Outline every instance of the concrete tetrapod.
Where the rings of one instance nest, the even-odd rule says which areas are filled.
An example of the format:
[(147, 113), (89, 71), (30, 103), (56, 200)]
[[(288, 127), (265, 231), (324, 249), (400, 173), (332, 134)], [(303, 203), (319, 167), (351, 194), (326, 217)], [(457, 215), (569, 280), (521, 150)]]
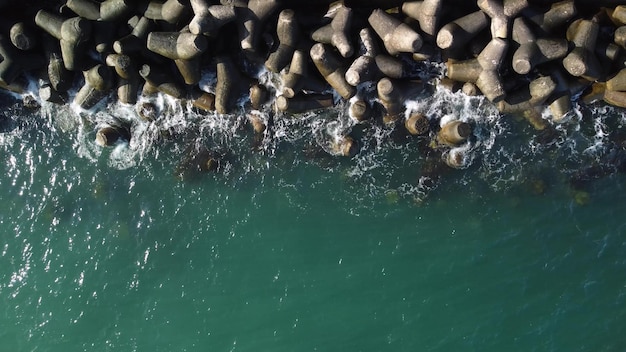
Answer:
[(261, 112), (257, 111), (250, 111), (250, 112), (246, 114), (246, 116), (256, 135), (261, 135), (266, 131), (267, 127), (267, 123), (263, 117)]
[(142, 16), (136, 22), (131, 33), (117, 40), (113, 44), (113, 50), (119, 54), (130, 54), (140, 52), (146, 49), (146, 40), (148, 35), (154, 27), (154, 22), (146, 17)]
[(570, 89), (574, 84), (568, 81), (566, 77), (572, 77), (563, 72), (564, 68), (559, 68), (552, 71), (551, 75), (556, 85), (555, 89), (545, 103), (548, 104), (552, 117), (552, 121), (556, 123), (564, 122), (565, 119), (572, 109), (572, 93)]
[(67, 0), (66, 6), (79, 16), (89, 20), (98, 21), (116, 21), (129, 13), (133, 9), (134, 5), (131, 0), (106, 0), (100, 3), (90, 0)]
[(49, 82), (53, 89), (61, 93), (66, 92), (71, 88), (73, 76), (71, 72), (66, 69), (62, 59), (61, 51), (59, 42), (49, 35), (47, 35), (42, 37), (42, 39), (44, 50), (47, 60), (47, 73)]
[(176, 65), (186, 84), (192, 85), (198, 83), (201, 78), (201, 71), (200, 56), (208, 49), (208, 43), (205, 36), (193, 34), (189, 32), (150, 32), (147, 38), (147, 48), (153, 52), (174, 60)]
[(311, 57), (315, 65), (324, 78), (337, 92), (341, 96), (345, 99), (349, 99), (356, 94), (356, 89), (347, 82), (345, 78), (345, 70), (336, 54), (329, 50), (327, 45), (318, 42), (317, 44), (313, 45), (310, 51)]
[(269, 101), (269, 92), (267, 88), (263, 85), (258, 82), (256, 82), (252, 84), (251, 83), (249, 91), (250, 107), (255, 110), (261, 110), (265, 104)]
[(123, 103), (128, 104), (136, 104), (140, 83), (140, 77), (138, 71), (129, 56), (117, 54), (108, 54), (105, 59), (105, 63), (109, 66), (114, 68), (118, 76), (117, 91), (118, 100)]
[(248, 91), (250, 86), (248, 79), (244, 78), (230, 58), (225, 56), (220, 56), (216, 58), (217, 74), (217, 81), (215, 91), (216, 100), (215, 101), (216, 111), (221, 114), (226, 114), (231, 112), (237, 99), (242, 96), (244, 91)]
[(377, 90), (378, 98), (385, 110), (385, 113), (383, 117), (383, 122), (387, 124), (393, 123), (399, 120), (404, 115), (405, 109), (404, 100), (410, 97), (423, 87), (422, 82), (412, 81), (404, 82), (402, 81), (392, 80), (388, 78), (383, 78), (377, 82)]
[(11, 42), (17, 49), (24, 50), (30, 50), (36, 48), (38, 45), (38, 34), (35, 29), (28, 25), (23, 22), (17, 22), (11, 26), (9, 31), (9, 35)]
[(567, 40), (565, 39), (538, 38), (537, 40), (531, 43), (527, 43), (520, 46), (513, 55), (512, 66), (515, 71), (520, 74), (527, 74), (538, 65), (551, 61), (563, 58), (568, 54), (569, 49)]
[(197, 108), (206, 111), (215, 111), (215, 94), (203, 91), (194, 91), (192, 94), (192, 105)]
[(290, 63), (291, 60), (301, 35), (296, 20), (294, 10), (287, 9), (280, 12), (278, 19), (276, 28), (279, 44), (275, 51), (271, 52), (265, 62), (265, 67), (272, 72), (279, 72)]
[(489, 22), (488, 17), (484, 12), (479, 10), (459, 18), (443, 26), (437, 34), (436, 41), (438, 47), (442, 49), (458, 50), (466, 46), (468, 42), (478, 35), (482, 30), (488, 26)]
[(74, 104), (83, 109), (90, 109), (93, 107), (108, 95), (113, 84), (112, 81), (112, 74), (110, 68), (102, 64), (98, 64), (83, 73), (85, 81), (84, 84), (76, 94), (74, 98)]
[(194, 16), (188, 26), (191, 33), (196, 34), (202, 34), (206, 36), (212, 36), (216, 35), (219, 29), (226, 24), (235, 20), (236, 15), (234, 6), (220, 5), (211, 5), (205, 0), (191, 0), (191, 6), (194, 12)]
[(606, 81), (606, 88), (607, 90), (616, 91), (626, 91), (626, 68), (625, 68), (623, 69), (622, 69), (616, 74)]
[(147, 37), (147, 48), (152, 51), (165, 57), (176, 60), (177, 59), (189, 60), (197, 57), (204, 53), (208, 47), (208, 43), (206, 37), (188, 32), (150, 32)]
[(149, 95), (158, 91), (176, 98), (180, 98), (184, 97), (186, 93), (182, 86), (167, 73), (169, 72), (158, 65), (143, 64), (139, 72), (140, 75), (145, 81), (142, 94)]
[(276, 0), (249, 0), (245, 6), (236, 6), (236, 17), (235, 21), (238, 23), (240, 44), (242, 50), (247, 53), (256, 53), (259, 39), (261, 35), (262, 28), (265, 22), (279, 7), (279, 2)]
[(349, 38), (352, 24), (352, 9), (344, 6), (340, 6), (330, 24), (327, 25), (318, 29), (311, 34), (312, 39), (317, 42), (333, 45), (345, 59), (353, 55), (354, 49)]
[(372, 108), (368, 102), (362, 99), (357, 99), (351, 103), (349, 113), (350, 117), (359, 122), (361, 122), (372, 118), (373, 113)]
[(415, 19), (419, 22), (421, 30), (430, 37), (434, 37), (436, 35), (439, 28), (439, 22), (442, 10), (443, 0), (425, 0), (421, 1), (408, 1), (402, 4), (402, 12)]
[(502, 80), (497, 70), (483, 70), (478, 77), (475, 83), (485, 97), (491, 102), (496, 103), (502, 100), (506, 97), (506, 92), (503, 86)]
[(171, 24), (182, 23), (186, 21), (190, 15), (191, 11), (183, 0), (168, 0), (164, 2), (156, 1), (151, 1), (144, 7), (143, 16), (153, 20), (162, 20)]
[(543, 12), (543, 11), (530, 8), (524, 12), (524, 16), (532, 22), (533, 22), (545, 33), (551, 34), (556, 29), (568, 22), (578, 13), (577, 9), (575, 5), (575, 0), (564, 0), (562, 1), (554, 2), (548, 11)]
[(287, 72), (283, 73), (282, 78), (283, 87), (282, 88), (282, 95), (288, 98), (291, 98), (301, 90), (304, 84), (304, 77), (308, 76), (307, 67), (307, 55), (301, 50), (295, 50), (292, 56), (291, 62)]
[(305, 51), (298, 49), (294, 51), (291, 63), (288, 70), (283, 71), (281, 75), (283, 85), (282, 88), (282, 94), (286, 97), (291, 98), (299, 92), (303, 90), (310, 92), (322, 92), (328, 90), (329, 86), (325, 81), (319, 78), (316, 72), (311, 72), (308, 63), (308, 59), (309, 57)]
[(594, 52), (599, 31), (599, 25), (592, 21), (579, 19), (571, 24), (568, 30), (568, 38), (574, 43), (575, 47), (563, 60), (563, 65), (570, 74), (577, 77), (583, 77), (591, 81), (599, 80), (602, 76), (602, 70), (598, 60)]
[(334, 105), (334, 100), (332, 94), (306, 94), (300, 93), (291, 98), (286, 97), (281, 95), (276, 98), (275, 103), (277, 110), (285, 112), (295, 113), (299, 113), (331, 107)]
[(507, 113), (521, 112), (534, 109), (544, 103), (555, 90), (557, 86), (556, 82), (549, 76), (540, 77), (530, 82), (528, 86), (522, 89), (514, 94), (510, 94), (505, 101), (498, 102), (496, 106), (500, 112)]
[(351, 85), (356, 87), (360, 83), (379, 80), (384, 77), (395, 78), (403, 78), (405, 75), (405, 68), (403, 62), (388, 55), (380, 54), (375, 42), (372, 31), (370, 28), (365, 28), (360, 31), (359, 36), (360, 39), (359, 44), (364, 49), (362, 54), (354, 61), (346, 71), (345, 77), (347, 82)]
[(402, 52), (406, 52), (411, 53), (419, 51), (423, 44), (423, 41), (420, 35), (408, 25), (379, 9), (375, 9), (369, 17), (368, 21), (374, 30), (382, 40), (387, 51), (391, 55), (396, 55)]
[(56, 38), (60, 40), (62, 57), (65, 66), (69, 71), (80, 70), (81, 66), (81, 60), (84, 53), (84, 45), (91, 35), (91, 22), (80, 17), (65, 19), (57, 15), (51, 13), (44, 10), (39, 10), (35, 17), (35, 23), (40, 27)]
[(99, 129), (96, 133), (95, 140), (96, 144), (102, 147), (112, 146), (121, 141), (129, 141), (131, 137), (130, 131), (122, 126), (106, 126)]
[(405, 127), (410, 134), (415, 135), (422, 135), (427, 134), (430, 128), (428, 120), (424, 114), (417, 112), (413, 112), (405, 122)]
[(452, 148), (446, 151), (442, 154), (442, 158), (445, 164), (450, 167), (456, 169), (462, 169), (467, 167), (470, 163), (467, 149), (460, 147), (462, 148)]
[(453, 147), (461, 144), (467, 141), (468, 137), (472, 134), (472, 128), (470, 124), (459, 120), (453, 120), (443, 125), (438, 133), (437, 132), (436, 141), (440, 144)]
[(504, 39), (508, 38), (509, 30), (509, 16), (506, 15), (504, 11), (504, 6), (502, 2), (497, 0), (477, 0), (477, 6), (491, 18), (491, 26), (490, 24), (492, 38), (500, 38)]

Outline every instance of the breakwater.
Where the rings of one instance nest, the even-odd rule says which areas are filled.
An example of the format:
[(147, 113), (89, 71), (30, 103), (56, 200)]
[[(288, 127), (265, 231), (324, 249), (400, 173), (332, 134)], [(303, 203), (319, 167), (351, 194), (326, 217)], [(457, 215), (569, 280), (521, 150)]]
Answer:
[[(357, 131), (376, 125), (419, 139), (419, 153), (426, 161), (419, 180), (436, 180), (444, 168), (468, 168), (473, 162), (473, 146), (488, 134), (459, 111), (442, 104), (433, 109), (415, 102), (442, 89), (484, 99), (500, 117), (514, 115), (529, 121), (544, 144), (560, 139), (557, 132), (572, 119), (580, 118), (580, 105), (599, 101), (619, 107), (626, 105), (624, 59), (626, 7), (610, 2), (572, 1), (361, 1), (214, 1), (71, 1), (63, 2), (31, 2), (18, 9), (13, 1), (2, 1), (0, 82), (3, 88), (22, 96), (27, 107), (43, 104), (72, 105), (88, 122), (112, 101), (132, 108), (133, 114), (94, 125), (94, 141), (101, 146), (111, 146), (135, 138), (137, 124), (157, 122), (170, 111), (160, 103), (164, 98), (188, 105), (199, 114), (243, 115), (260, 140), (266, 136), (278, 120), (303, 113), (335, 109), (352, 120), (349, 126), (339, 126), (318, 141), (324, 153), (351, 158), (359, 153), (362, 144)], [(623, 169), (625, 156), (618, 128), (609, 132), (613, 135), (610, 156), (572, 174), (571, 182), (576, 188), (585, 182)], [(200, 171), (220, 170), (221, 155), (208, 146), (197, 148), (180, 163), (181, 175), (191, 168)], [(165, 127), (159, 131), (162, 138), (175, 140), (177, 131)]]
[[(510, 37), (492, 41), (491, 17), (470, 1), (442, 2), (436, 34), (449, 24), (473, 13), (489, 23), (471, 40), (458, 31), (453, 35), (478, 51), (444, 49), (396, 1), (344, 2), (349, 11), (326, 2), (280, 2), (259, 28), (256, 51), (242, 48), (243, 16), (257, 1), (224, 8), (226, 19), (213, 10), (211, 16), (230, 21), (206, 35), (185, 42), (205, 51), (193, 58), (189, 45), (174, 51), (166, 44), (196, 17), (191, 1), (180, 24), (154, 17), (172, 16), (171, 6), (136, 2), (122, 17), (106, 21), (92, 20), (70, 2), (0, 0), (3, 40), (1, 66), (16, 74), (7, 93), (0, 91), (0, 215), (0, 326), (3, 351), (194, 351), (209, 348), (213, 351), (505, 351), (623, 351), (626, 344), (626, 236), (623, 166), (625, 110), (605, 102), (601, 94), (592, 103), (587, 93), (604, 86), (621, 66), (600, 64), (608, 79), (577, 79), (566, 70), (562, 58), (537, 64), (524, 75), (513, 71), (513, 56), (521, 46)], [(530, 113), (497, 110), (515, 104), (515, 92), (552, 86), (559, 74), (586, 89), (567, 94), (572, 107), (561, 119), (554, 119), (550, 99), (527, 99)], [(576, 46), (567, 39), (567, 29), (580, 18), (600, 24), (596, 42), (613, 43), (619, 25), (597, 14), (617, 12), (615, 4), (575, 1), (576, 14), (552, 32), (556, 38), (566, 38), (568, 54)], [(421, 36), (420, 54), (431, 48), (430, 58), (417, 62), (412, 52), (389, 53), (401, 46), (378, 34), (368, 19), (372, 16), (395, 18)], [(505, 87), (505, 99), (493, 102), (479, 92), (477, 83), (448, 80), (453, 72), (482, 75), (483, 70)], [(63, 35), (63, 23), (92, 27), (68, 71), (62, 50), (72, 37)], [(527, 9), (508, 19), (511, 31), (520, 17), (535, 31), (532, 12), (548, 14), (553, 3), (530, 1)], [(61, 20), (61, 41), (35, 23), (38, 11)], [(14, 24), (37, 40), (29, 50), (17, 49), (10, 36)], [(200, 61), (200, 82), (185, 85), (180, 64)], [(502, 61), (485, 70), (483, 49), (507, 45)], [(316, 60), (332, 53), (340, 66), (321, 73)], [(290, 52), (287, 65), (277, 73), (265, 65), (282, 62), (277, 52)], [(326, 79), (337, 79), (342, 68), (347, 85), (334, 89)], [(96, 2), (95, 12), (101, 17), (115, 2)], [(351, 46), (342, 46), (342, 34), (319, 39), (344, 27)], [(156, 42), (166, 53), (180, 57), (173, 60), (151, 50)], [(110, 34), (103, 47), (97, 45), (96, 33)], [(403, 71), (398, 79), (390, 68), (399, 61)], [(227, 114), (218, 112), (219, 102), (229, 101)], [(538, 49), (546, 54), (540, 35), (534, 34)], [(348, 70), (358, 61), (366, 71)], [(447, 164), (461, 159), (460, 170)], [(234, 71), (237, 80), (222, 80)], [(121, 47), (137, 49), (118, 55)], [(297, 40), (288, 38), (295, 25)], [(137, 37), (144, 24), (151, 29)], [(339, 91), (356, 93), (344, 99)], [(351, 16), (351, 26), (339, 23)]]

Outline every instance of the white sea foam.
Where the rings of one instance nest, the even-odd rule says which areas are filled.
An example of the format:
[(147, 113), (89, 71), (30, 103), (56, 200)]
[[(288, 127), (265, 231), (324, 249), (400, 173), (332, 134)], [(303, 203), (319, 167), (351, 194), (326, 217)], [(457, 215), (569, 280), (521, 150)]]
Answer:
[[(237, 167), (246, 172), (268, 169), (282, 149), (304, 150), (317, 149), (336, 158), (334, 163), (323, 163), (328, 170), (342, 169), (342, 175), (359, 183), (370, 185), (373, 193), (384, 194), (391, 188), (403, 194), (415, 195), (424, 181), (419, 170), (425, 167), (422, 154), (417, 144), (427, 144), (435, 135), (397, 139), (399, 126), (393, 128), (373, 121), (357, 122), (349, 113), (350, 103), (337, 98), (336, 107), (294, 115), (275, 111), (270, 101), (260, 110), (251, 111), (246, 107), (247, 99), (241, 99), (232, 114), (223, 115), (195, 110), (189, 102), (159, 93), (150, 97), (140, 97), (138, 103), (151, 102), (158, 110), (157, 120), (150, 122), (141, 120), (137, 115), (135, 106), (104, 100), (94, 109), (84, 110), (73, 104), (61, 106), (41, 101), (40, 115), (51, 131), (71, 137), (76, 155), (94, 163), (105, 157), (108, 167), (119, 169), (138, 167), (148, 161), (165, 157), (174, 160), (189, 150), (214, 149), (225, 155), (237, 156)], [(461, 163), (456, 167), (475, 170), (480, 177), (495, 188), (505, 188), (522, 180), (528, 169), (538, 169), (537, 160), (556, 158), (572, 165), (584, 159), (600, 162), (605, 158), (613, 127), (606, 123), (626, 125), (626, 115), (619, 109), (600, 104), (585, 107), (577, 103), (567, 118), (557, 124), (551, 123), (549, 109), (544, 109), (541, 113), (553, 135), (543, 138), (541, 132), (532, 130), (525, 122), (500, 114), (494, 106), (483, 97), (469, 97), (460, 92), (452, 92), (436, 84), (437, 78), (428, 82), (425, 90), (405, 101), (405, 119), (415, 112), (423, 113), (432, 124), (441, 126), (454, 119), (469, 123), (474, 128), (467, 142), (457, 147), (439, 149), (442, 161), (452, 156)], [(106, 151), (95, 143), (95, 133), (100, 127), (119, 124), (129, 126), (133, 137), (126, 143), (121, 143)], [(359, 146), (359, 153), (350, 160), (336, 156), (338, 150), (332, 146), (347, 135), (354, 135)], [(262, 68), (254, 75), (259, 83), (267, 87), (273, 97), (281, 93), (279, 76)], [(445, 65), (426, 63), (416, 71), (425, 77), (441, 77)], [(268, 126), (261, 136), (254, 136), (249, 125), (247, 113), (253, 113)], [(206, 92), (215, 92), (216, 72), (204, 71), (199, 87)], [(368, 82), (357, 87), (360, 96), (369, 96), (371, 104), (377, 102), (374, 83)], [(15, 133), (0, 133), (0, 145), (13, 144), (22, 131), (18, 128)], [(174, 156), (162, 153), (164, 141), (173, 150)], [(407, 168), (414, 170), (411, 183), (406, 173)], [(227, 162), (225, 170), (234, 171), (235, 165)], [(70, 102), (78, 89), (74, 87), (69, 93)], [(394, 182), (402, 174), (404, 181)]]

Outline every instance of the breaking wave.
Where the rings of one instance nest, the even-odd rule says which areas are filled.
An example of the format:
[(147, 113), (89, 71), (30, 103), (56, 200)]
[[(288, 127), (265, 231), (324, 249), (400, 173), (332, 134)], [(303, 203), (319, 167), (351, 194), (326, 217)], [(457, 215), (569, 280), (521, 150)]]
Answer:
[[(575, 110), (565, 122), (558, 124), (551, 122), (547, 110), (532, 125), (521, 116), (501, 115), (491, 103), (483, 98), (452, 92), (437, 85), (442, 66), (433, 65), (428, 68), (434, 77), (423, 91), (405, 102), (405, 119), (415, 111), (424, 114), (432, 125), (441, 126), (450, 120), (460, 120), (474, 127), (467, 143), (457, 147), (435, 150), (431, 148), (434, 135), (416, 137), (407, 133), (402, 123), (389, 125), (373, 120), (358, 122), (349, 115), (349, 103), (337, 98), (335, 107), (298, 114), (280, 113), (267, 104), (263, 110), (250, 110), (242, 100), (235, 114), (224, 115), (197, 110), (188, 100), (177, 100), (161, 94), (140, 100), (135, 106), (105, 101), (93, 111), (85, 111), (71, 104), (61, 106), (39, 101), (40, 109), (30, 109), (19, 104), (19, 98), (11, 102), (6, 98), (9, 109), (2, 114), (3, 131), (0, 135), (0, 146), (8, 151), (28, 131), (38, 131), (33, 144), (46, 145), (41, 141), (55, 138), (70, 143), (76, 156), (91, 163), (105, 163), (106, 167), (119, 170), (136, 169), (155, 177), (154, 164), (160, 164), (182, 178), (198, 176), (186, 170), (201, 153), (219, 156), (219, 170), (212, 178), (234, 184), (251, 177), (260, 177), (271, 169), (293, 172), (300, 167), (320, 168), (347, 185), (347, 190), (361, 202), (381, 198), (391, 201), (406, 199), (422, 202), (442, 184), (481, 187), (496, 191), (504, 191), (530, 183), (533, 190), (541, 194), (550, 185), (565, 188), (582, 186), (588, 181), (621, 171), (624, 157), (624, 135), (621, 131), (626, 119), (622, 110), (602, 104), (575, 105)], [(132, 138), (111, 148), (101, 147), (94, 142), (95, 133), (102, 125), (130, 125)], [(358, 142), (359, 152), (351, 158), (338, 156), (333, 144), (348, 133)], [(144, 121), (137, 116), (136, 108), (146, 101), (152, 102), (158, 111), (155, 121)], [(268, 126), (261, 134), (255, 134), (250, 125), (250, 114)], [(211, 91), (215, 83), (215, 73), (205, 73), (201, 86), (206, 91)], [(257, 74), (260, 82), (275, 90), (274, 79), (267, 71)], [(444, 164), (446, 159), (455, 160), (458, 170)], [(358, 90), (366, 92), (375, 88), (363, 84)], [(26, 94), (36, 101), (35, 94)]]

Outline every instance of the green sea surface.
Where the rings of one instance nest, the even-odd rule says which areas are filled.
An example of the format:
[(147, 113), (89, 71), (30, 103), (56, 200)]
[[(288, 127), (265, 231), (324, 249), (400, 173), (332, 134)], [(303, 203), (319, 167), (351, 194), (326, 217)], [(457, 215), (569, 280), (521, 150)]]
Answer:
[[(337, 111), (292, 118), (277, 119), (273, 138), (259, 150), (251, 150), (252, 138), (245, 128), (245, 116), (225, 121), (215, 116), (193, 121), (184, 113), (181, 120), (160, 121), (178, 131), (195, 131), (173, 141), (153, 140), (103, 149), (93, 143), (94, 126), (73, 112), (55, 107), (31, 112), (5, 100), (4, 116), (11, 124), (0, 135), (0, 351), (566, 351), (626, 351), (626, 216), (625, 176), (617, 173), (595, 179), (582, 192), (570, 189), (566, 171), (602, 157), (596, 132), (608, 118), (621, 122), (621, 113), (594, 110), (595, 116), (563, 134), (586, 143), (543, 146), (534, 142), (535, 133), (521, 121), (477, 122), (476, 135), (484, 137), (467, 170), (446, 170), (438, 186), (424, 194), (417, 186), (424, 160), (417, 151), (416, 141), (373, 126), (361, 129), (361, 153), (352, 159), (305, 152), (323, 127), (343, 118)], [(180, 163), (199, 146), (217, 146), (229, 154), (216, 173), (185, 173)], [(152, 127), (144, 125), (144, 140)], [(485, 111), (473, 107), (475, 116)]]

